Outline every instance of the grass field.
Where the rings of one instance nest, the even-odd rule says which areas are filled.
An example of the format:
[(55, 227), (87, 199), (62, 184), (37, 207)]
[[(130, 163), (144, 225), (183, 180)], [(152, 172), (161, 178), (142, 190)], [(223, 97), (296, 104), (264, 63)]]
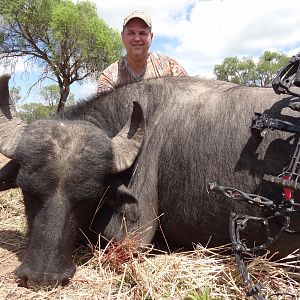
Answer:
[[(207, 249), (197, 244), (194, 251), (171, 253), (155, 251), (149, 247), (149, 251), (142, 253), (136, 253), (130, 239), (126, 240), (121, 244), (117, 245), (110, 243), (105, 250), (95, 246), (78, 249), (73, 253), (77, 266), (77, 270), (74, 277), (67, 286), (36, 291), (18, 286), (13, 271), (20, 263), (26, 242), (26, 225), (22, 201), (22, 195), (18, 188), (0, 193), (0, 299), (14, 299), (18, 300), (33, 299), (66, 299), (70, 300), (101, 299), (143, 299), (147, 300), (162, 299), (206, 300), (219, 299), (244, 299), (245, 290), (233, 256), (223, 254), (228, 247), (221, 247), (217, 249)], [(300, 299), (300, 275), (298, 274), (297, 255), (291, 255), (282, 261), (272, 262), (266, 256), (251, 258), (248, 263), (249, 271), (254, 281), (264, 285), (263, 293), (267, 299)], [(267, 298), (276, 293), (290, 293), (292, 297), (279, 296)]]

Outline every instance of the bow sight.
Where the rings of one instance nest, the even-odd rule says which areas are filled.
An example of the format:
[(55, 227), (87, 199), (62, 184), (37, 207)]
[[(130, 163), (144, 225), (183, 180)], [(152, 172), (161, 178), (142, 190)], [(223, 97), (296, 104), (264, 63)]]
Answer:
[[(230, 219), (230, 234), (232, 245), (232, 250), (237, 262), (239, 270), (243, 278), (245, 285), (248, 289), (246, 296), (252, 296), (258, 300), (266, 299), (261, 295), (261, 285), (254, 285), (243, 259), (243, 253), (259, 251), (264, 249), (277, 240), (283, 232), (298, 233), (298, 231), (294, 231), (289, 228), (291, 215), (300, 212), (300, 204), (294, 202), (294, 192), (300, 189), (300, 138), (288, 165), (283, 168), (283, 172), (276, 177), (265, 173), (263, 179), (281, 186), (283, 190), (283, 196), (281, 200), (273, 200), (259, 195), (247, 193), (231, 187), (227, 187), (214, 183), (208, 183), (208, 190), (222, 194), (228, 198), (238, 201), (243, 201), (262, 208), (267, 212), (268, 217), (263, 218), (239, 214), (231, 212)], [(287, 65), (281, 68), (272, 83), (272, 86), (276, 94), (288, 94), (300, 98), (300, 94), (291, 90), (292, 85), (300, 87), (300, 53), (291, 58)], [(284, 131), (291, 133), (300, 134), (300, 126), (289, 122), (269, 117), (267, 114), (255, 113), (250, 127), (253, 135), (263, 138), (268, 129)], [(255, 222), (260, 225), (264, 229), (266, 238), (264, 243), (250, 247), (242, 240), (242, 235), (250, 222)], [(276, 233), (272, 233), (269, 225), (272, 220), (279, 217), (282, 221), (280, 230)], [(300, 111), (300, 102), (292, 102), (288, 105), (292, 110)]]
[(295, 87), (300, 87), (300, 63), (299, 65), (300, 57), (300, 52), (296, 55), (291, 57), (291, 58), (288, 63), (284, 66), (278, 71), (277, 75), (272, 82), (272, 86), (276, 94), (289, 94), (295, 96), (300, 97), (300, 95), (297, 93), (292, 92), (290, 89), (292, 85), (297, 86)]

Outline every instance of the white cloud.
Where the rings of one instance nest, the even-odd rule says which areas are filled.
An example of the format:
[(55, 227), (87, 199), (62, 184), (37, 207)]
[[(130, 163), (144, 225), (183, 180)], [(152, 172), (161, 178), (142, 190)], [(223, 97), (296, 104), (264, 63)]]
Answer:
[[(297, 9), (299, 5), (298, 0), (275, 1), (271, 0), (253, 0), (249, 1), (241, 0), (153, 0), (149, 1), (133, 0), (120, 1), (116, 0), (94, 0), (99, 16), (105, 20), (109, 26), (121, 31), (124, 17), (134, 10), (143, 10), (151, 16), (153, 27), (155, 48), (159, 51), (175, 58), (186, 68), (190, 75), (197, 75), (212, 78), (214, 65), (221, 63), (227, 56), (250, 56), (256, 60), (264, 51), (269, 50), (285, 53), (289, 55), (294, 55), (300, 51), (299, 14)], [(72, 85), (72, 91), (78, 100), (95, 92), (96, 84), (85, 84), (78, 86)], [(25, 69), (21, 62), (17, 66), (17, 71)]]
[(174, 48), (174, 44), (164, 47), (165, 54), (175, 57), (183, 64), (190, 74), (212, 77), (214, 65), (222, 62), (225, 57), (232, 56), (251, 56), (255, 58), (261, 56), (265, 50), (270, 50), (292, 54), (297, 54), (291, 49), (298, 49), (300, 44), (300, 36), (298, 30), (299, 23), (298, 0), (273, 1), (269, 0), (262, 1), (258, 0), (245, 1), (239, 0), (162, 0), (142, 1), (130, 0), (121, 2), (117, 0), (103, 1), (95, 1), (99, 15), (112, 27), (121, 30), (123, 17), (135, 9), (143, 10), (151, 15), (153, 26), (154, 36), (170, 38), (177, 42)]
[(152, 18), (152, 22), (155, 30), (157, 33), (160, 27), (162, 22), (163, 23), (175, 16), (182, 11), (189, 5), (198, 1), (196, 0), (181, 0), (177, 1), (171, 0), (156, 0), (148, 1), (132, 0), (122, 1), (114, 0), (110, 1), (94, 0), (93, 2), (97, 5), (98, 11), (99, 16), (105, 20), (111, 27), (121, 30), (123, 22), (124, 17), (131, 13), (134, 10), (139, 10), (143, 11), (149, 14)]
[(97, 83), (93, 81), (87, 81), (82, 84), (79, 85), (79, 84), (74, 85), (74, 83), (71, 87), (71, 91), (74, 95), (76, 99), (77, 100), (81, 100), (86, 98), (92, 95), (96, 94), (97, 90)]

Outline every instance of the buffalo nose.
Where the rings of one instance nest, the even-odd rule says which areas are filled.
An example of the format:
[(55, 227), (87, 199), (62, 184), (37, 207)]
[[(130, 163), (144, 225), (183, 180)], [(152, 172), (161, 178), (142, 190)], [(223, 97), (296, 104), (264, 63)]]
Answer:
[(37, 290), (43, 287), (56, 288), (54, 287), (63, 286), (70, 282), (70, 278), (60, 279), (50, 279), (45, 273), (44, 275), (38, 278), (25, 278), (27, 277), (18, 278), (17, 282), (19, 287), (23, 287), (32, 289)]
[(17, 282), (19, 287), (24, 287), (32, 289), (37, 290), (43, 287), (56, 288), (54, 287), (63, 286), (69, 283), (71, 278), (75, 272), (75, 266), (68, 269), (61, 273), (38, 273), (32, 272), (27, 269), (23, 269), (21, 265), (15, 272), (17, 278)]

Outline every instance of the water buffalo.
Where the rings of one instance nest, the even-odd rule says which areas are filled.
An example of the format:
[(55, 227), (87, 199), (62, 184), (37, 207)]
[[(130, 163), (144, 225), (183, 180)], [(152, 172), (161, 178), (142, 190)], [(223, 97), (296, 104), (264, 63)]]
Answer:
[[(9, 76), (2, 76), (0, 81), (1, 101), (0, 130), (0, 152), (12, 160), (1, 171), (2, 188), (16, 185), (22, 189), (28, 224), (28, 246), (22, 263), (15, 272), (27, 286), (63, 284), (73, 276), (75, 268), (71, 252), (83, 231), (89, 237), (91, 220), (93, 230), (109, 239), (119, 240), (129, 233), (136, 237), (136, 242), (140, 245), (150, 243), (160, 227), (168, 243), (188, 247), (195, 243), (217, 245), (230, 242), (228, 227), (230, 210), (256, 215), (263, 213), (261, 209), (242, 203), (235, 202), (215, 193), (207, 192), (207, 183), (214, 181), (249, 192), (259, 193), (271, 198), (281, 197), (281, 189), (262, 180), (263, 173), (278, 175), (293, 150), (295, 139), (291, 134), (275, 131), (269, 131), (263, 139), (252, 134), (249, 127), (254, 111), (267, 113), (272, 117), (294, 122), (298, 117), (287, 108), (291, 97), (276, 95), (272, 89), (240, 86), (226, 82), (193, 78), (167, 78), (155, 79), (122, 87), (113, 92), (80, 103), (65, 113), (62, 118), (37, 121), (27, 125), (20, 120), (9, 98), (8, 87)], [(299, 246), (299, 237), (285, 235), (273, 246), (283, 255)], [(95, 218), (93, 218), (104, 188), (110, 185), (110, 194), (101, 205)]]

